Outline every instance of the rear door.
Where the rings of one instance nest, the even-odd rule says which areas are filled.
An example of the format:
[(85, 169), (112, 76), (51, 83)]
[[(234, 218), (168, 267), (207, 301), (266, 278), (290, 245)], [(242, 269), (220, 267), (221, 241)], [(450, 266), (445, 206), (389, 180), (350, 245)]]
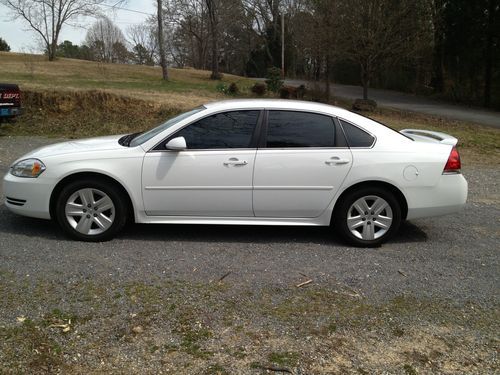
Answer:
[(316, 113), (281, 110), (269, 110), (267, 114), (267, 120), (263, 130), (265, 135), (257, 152), (254, 170), (254, 183), (253, 204), (255, 217), (285, 217), (310, 218), (319, 216), (327, 207), (342, 184), (352, 165), (352, 155), (345, 141), (342, 131), (338, 127), (331, 116)]

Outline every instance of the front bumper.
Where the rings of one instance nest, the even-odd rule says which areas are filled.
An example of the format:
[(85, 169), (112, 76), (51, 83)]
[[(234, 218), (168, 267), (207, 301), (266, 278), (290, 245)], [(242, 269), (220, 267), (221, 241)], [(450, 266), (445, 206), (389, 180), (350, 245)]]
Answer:
[(443, 174), (435, 186), (427, 188), (420, 187), (412, 189), (405, 190), (408, 204), (408, 212), (407, 219), (411, 219), (427, 217), (438, 216), (455, 213), (461, 210), (465, 205), (468, 193), (468, 183), (462, 174), (451, 174), (449, 175)]
[(55, 182), (50, 179), (43, 178), (43, 174), (37, 178), (25, 178), (17, 177), (7, 173), (4, 178), (3, 183), (3, 191), (5, 198), (5, 206), (12, 212), (25, 216), (46, 219), (50, 219), (50, 198)]

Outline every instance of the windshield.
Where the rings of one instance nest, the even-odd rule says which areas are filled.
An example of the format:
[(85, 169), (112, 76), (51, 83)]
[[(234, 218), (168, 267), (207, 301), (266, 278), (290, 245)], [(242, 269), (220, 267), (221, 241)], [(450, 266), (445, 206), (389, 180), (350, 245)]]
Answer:
[(173, 126), (179, 122), (205, 109), (207, 109), (202, 106), (181, 114), (152, 129), (137, 136), (130, 141), (130, 147), (134, 147), (140, 145), (145, 142), (167, 129)]

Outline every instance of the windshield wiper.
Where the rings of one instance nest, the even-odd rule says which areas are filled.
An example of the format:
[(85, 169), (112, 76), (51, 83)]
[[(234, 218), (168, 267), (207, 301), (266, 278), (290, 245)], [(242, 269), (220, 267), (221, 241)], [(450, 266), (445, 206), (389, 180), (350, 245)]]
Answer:
[(137, 133), (132, 133), (124, 136), (119, 139), (118, 141), (120, 145), (128, 147), (130, 146), (130, 142), (137, 136), (143, 132), (135, 132)]

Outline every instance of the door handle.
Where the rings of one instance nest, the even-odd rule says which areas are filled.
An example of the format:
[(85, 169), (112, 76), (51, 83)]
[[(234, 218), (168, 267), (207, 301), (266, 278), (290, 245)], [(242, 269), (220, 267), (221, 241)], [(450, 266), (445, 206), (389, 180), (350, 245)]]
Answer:
[(228, 166), (233, 165), (233, 166), (246, 165), (248, 164), (247, 161), (243, 160), (240, 161), (239, 159), (235, 158), (230, 158), (230, 159), (224, 162), (223, 164), (224, 166)]
[(328, 165), (340, 165), (347, 164), (351, 161), (348, 159), (344, 159), (337, 157), (332, 157), (324, 162)]

